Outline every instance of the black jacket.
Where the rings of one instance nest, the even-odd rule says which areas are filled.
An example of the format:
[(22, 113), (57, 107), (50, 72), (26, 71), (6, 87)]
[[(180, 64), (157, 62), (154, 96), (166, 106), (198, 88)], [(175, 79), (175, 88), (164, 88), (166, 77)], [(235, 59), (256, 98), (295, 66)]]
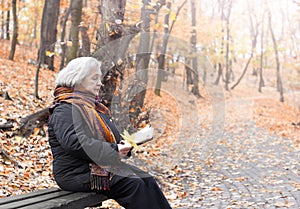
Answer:
[[(56, 182), (62, 189), (80, 191), (85, 190), (82, 188), (89, 188), (90, 178), (89, 162), (94, 162), (103, 165), (115, 165), (120, 163), (117, 145), (107, 142), (103, 139), (97, 139), (93, 138), (92, 134), (78, 109), (70, 104), (62, 103), (54, 109), (50, 117), (48, 130), (49, 136), (49, 142), (53, 156), (53, 172)], [(118, 143), (120, 140), (120, 136), (115, 126), (107, 115), (101, 115), (106, 123), (113, 132)]]

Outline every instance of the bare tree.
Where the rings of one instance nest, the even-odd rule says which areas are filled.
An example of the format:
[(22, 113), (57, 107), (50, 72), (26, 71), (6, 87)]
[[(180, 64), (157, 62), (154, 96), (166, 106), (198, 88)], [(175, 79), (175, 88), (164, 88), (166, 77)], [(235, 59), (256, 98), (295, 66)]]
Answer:
[(270, 10), (268, 8), (268, 16), (269, 24), (269, 28), (271, 35), (273, 43), (274, 52), (276, 61), (276, 69), (277, 85), (277, 89), (280, 93), (280, 101), (283, 102), (284, 102), (283, 88), (282, 83), (280, 72), (280, 63), (279, 59), (278, 50), (277, 44), (274, 32), (273, 33), (272, 22), (272, 18)]
[(259, 86), (258, 91), (261, 92), (262, 92), (262, 87), (266, 86), (265, 85), (263, 77), (263, 65), (264, 61), (263, 63), (264, 55), (264, 26), (265, 10), (262, 16), (262, 20), (261, 33), (261, 38), (260, 55), (260, 62), (259, 77), (260, 81), (259, 79)]
[[(220, 80), (223, 76), (223, 66), (221, 61), (219, 61), (217, 65), (218, 70), (218, 74), (216, 79), (214, 83), (216, 85), (218, 85), (220, 81)], [(220, 8), (219, 9), (221, 12), (221, 21), (223, 22), (225, 18), (225, 12), (224, 14), (225, 6), (225, 0), (218, 0), (218, 4)], [(225, 38), (224, 31), (225, 31), (222, 23), (222, 27), (221, 32), (222, 32), (221, 49), (221, 56), (223, 56), (224, 52), (224, 42)]]
[[(0, 39), (4, 39), (5, 24), (5, 16), (4, 18), (5, 14), (5, 11), (3, 10), (1, 10), (1, 21), (2, 19), (1, 24), (1, 34)], [(4, 5), (4, 0), (1, 0), (1, 4)]]
[(10, 40), (10, 31), (9, 33), (10, 29), (10, 10), (7, 11), (6, 22), (6, 40)]
[(68, 9), (66, 11), (64, 16), (62, 17), (63, 21), (61, 23), (61, 29), (62, 27), (60, 42), (61, 40), (61, 46), (62, 50), (61, 57), (60, 69), (62, 69), (64, 67), (66, 55), (67, 45), (65, 39), (66, 27), (67, 21), (69, 17), (71, 10), (71, 5), (73, 4), (70, 4)]
[(226, 52), (225, 56), (226, 62), (226, 66), (225, 83), (225, 89), (228, 90), (229, 90), (229, 81), (230, 77), (229, 60), (229, 48), (230, 30), (229, 26), (231, 10), (232, 4), (232, 0), (229, 0), (228, 2), (227, 15), (225, 16), (226, 26)]
[(257, 54), (256, 56), (257, 41), (259, 29), (260, 22), (258, 22), (254, 11), (253, 6), (250, 6), (249, 0), (247, 0), (248, 11), (249, 13), (250, 28), (250, 32), (252, 41), (251, 40), (252, 45), (252, 49), (254, 60), (253, 62), (252, 60), (252, 69), (253, 67), (252, 75), (256, 76), (257, 74)]
[(158, 24), (159, 12), (160, 10), (163, 6), (164, 5), (166, 4), (166, 0), (161, 0), (157, 2), (157, 4), (154, 9), (155, 9), (155, 21), (154, 25), (153, 36), (151, 42), (150, 52), (152, 53), (153, 51), (155, 40), (156, 39), (157, 27), (156, 27)]
[(82, 0), (72, 0), (71, 3), (71, 14), (72, 22), (70, 32), (70, 36), (72, 44), (71, 46), (67, 48), (67, 63), (78, 56), (79, 44), (79, 26), (81, 21), (82, 9), (83, 4)]
[(60, 3), (60, 0), (53, 0), (51, 1), (45, 1), (42, 18), (41, 28), (40, 49), (39, 47), (38, 58), (38, 64), (35, 77), (35, 86), (34, 97), (39, 99), (38, 90), (39, 70), (40, 72), (41, 65), (44, 64), (48, 65), (48, 69), (54, 70), (54, 55), (50, 56), (45, 52), (50, 51), (54, 51), (54, 46), (56, 42), (57, 26)]
[(197, 42), (197, 35), (196, 24), (197, 26), (196, 17), (196, 9), (195, 0), (191, 0), (191, 4), (192, 24), (192, 34), (191, 38), (192, 56), (192, 67), (195, 72), (193, 78), (193, 86), (191, 92), (198, 97), (201, 97), (199, 90), (199, 74), (198, 69), (197, 50), (196, 46)]
[(258, 31), (259, 23), (256, 22), (255, 28), (254, 25), (253, 19), (252, 17), (253, 13), (250, 6), (249, 1), (247, 1), (249, 14), (250, 29), (251, 39), (251, 52), (250, 57), (249, 57), (247, 62), (241, 75), (237, 81), (231, 88), (232, 89), (234, 89), (241, 81), (245, 75), (247, 71), (248, 67), (250, 63), (253, 58), (254, 54), (256, 50), (257, 41)]
[(49, 56), (49, 53), (45, 53), (48, 51), (49, 52), (54, 52), (54, 48), (56, 41), (57, 29), (57, 25), (59, 12), (60, 4), (60, 0), (53, 0), (51, 1), (45, 1), (42, 18), (41, 28), (40, 49), (39, 47), (38, 59), (41, 64), (43, 64), (47, 65), (49, 69), (53, 70), (54, 68), (54, 56)]
[(81, 41), (82, 43), (81, 47), (79, 51), (79, 56), (90, 56), (91, 51), (90, 46), (90, 39), (87, 32), (88, 31), (88, 27), (84, 25), (80, 25), (79, 28), (80, 33), (81, 37)]
[[(165, 55), (167, 48), (168, 41), (169, 35), (169, 22), (170, 12), (168, 12), (165, 16), (164, 24), (165, 26), (164, 28), (165, 32), (163, 40), (163, 42), (160, 54), (158, 58), (158, 69), (156, 83), (155, 90), (155, 94), (159, 96), (160, 96), (160, 94), (161, 84), (164, 77), (164, 73), (165, 59)], [(168, 1), (167, 6), (168, 11), (171, 11), (171, 2), (169, 2)]]
[(102, 0), (98, 11), (102, 14), (101, 24), (99, 30), (97, 34), (97, 48), (92, 56), (96, 58), (102, 62), (102, 68), (104, 76), (103, 81), (102, 81), (104, 85), (100, 93), (101, 98), (103, 99), (103, 103), (109, 108), (111, 108), (111, 103), (117, 86), (116, 82), (118, 78), (123, 76), (123, 71), (125, 67), (125, 54), (129, 44), (132, 39), (139, 31), (137, 26), (133, 25), (126, 27), (123, 24), (125, 12), (126, 0)]
[(11, 45), (11, 49), (9, 57), (10, 60), (13, 60), (14, 59), (14, 55), (15, 53), (16, 47), (18, 40), (17, 41), (18, 35), (18, 27), (17, 10), (17, 0), (13, 0), (12, 3), (13, 19), (14, 26), (13, 29), (13, 36)]
[(186, 3), (188, 1), (186, 0), (182, 2), (182, 3), (178, 8), (170, 26), (169, 22), (171, 7), (171, 2), (169, 2), (167, 3), (167, 7), (169, 12), (165, 15), (165, 19), (164, 22), (165, 28), (163, 42), (160, 54), (158, 58), (158, 71), (156, 83), (155, 92), (156, 95), (160, 96), (160, 93), (161, 83), (164, 78), (164, 71), (163, 71), (165, 68), (165, 53), (166, 53), (169, 40), (170, 34), (172, 31), (177, 18), (181, 10)]
[(149, 7), (151, 0), (143, 0), (143, 5), (141, 9), (141, 13), (142, 31), (140, 35), (140, 39), (136, 60), (136, 76), (139, 83), (139, 89), (137, 89), (137, 92), (139, 92), (136, 97), (136, 104), (139, 108), (143, 107), (146, 91), (146, 86), (148, 82), (148, 68), (150, 57), (150, 25), (151, 19), (150, 15), (152, 11)]
[[(34, 18), (33, 34), (33, 39), (34, 47), (38, 48), (36, 47), (38, 47), (37, 44), (37, 32), (38, 22), (38, 18)], [(35, 0), (34, 3), (35, 7), (34, 8), (34, 15), (37, 16), (39, 15), (39, 7), (35, 5), (39, 5), (38, 4), (37, 0)], [(32, 47), (32, 42), (30, 44)]]

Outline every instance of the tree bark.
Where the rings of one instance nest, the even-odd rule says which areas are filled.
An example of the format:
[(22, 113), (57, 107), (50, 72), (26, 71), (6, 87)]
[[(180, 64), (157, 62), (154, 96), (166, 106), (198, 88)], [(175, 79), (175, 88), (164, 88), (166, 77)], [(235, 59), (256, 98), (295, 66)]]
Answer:
[(39, 76), (40, 69), (41, 67), (41, 62), (39, 61), (38, 63), (36, 72), (35, 77), (35, 87), (34, 94), (34, 98), (39, 99), (40, 99), (38, 91)]
[[(2, 18), (1, 25), (1, 34), (0, 39), (4, 39), (4, 34), (5, 28), (4, 30), (5, 26), (5, 19), (4, 14), (5, 14), (4, 10), (1, 10), (1, 20)], [(2, 0), (1, 3), (3, 6), (4, 4), (4, 0)]]
[[(218, 74), (216, 79), (214, 83), (215, 85), (219, 85), (219, 83), (221, 79), (222, 77), (223, 79), (223, 66), (221, 61), (219, 61), (218, 66)], [(223, 24), (224, 18), (225, 20), (224, 8), (225, 4), (225, 0), (218, 0), (218, 2), (221, 12), (221, 21)], [(222, 28), (221, 33), (222, 33), (221, 46), (221, 57), (223, 57), (224, 51), (224, 42), (225, 38), (224, 31), (225, 31), (223, 25), (222, 23)]]
[[(32, 41), (30, 44), (32, 47), (32, 42), (33, 42), (34, 47), (36, 48), (38, 47), (37, 44), (37, 40), (36, 42), (37, 38), (37, 30), (38, 22), (37, 18), (34, 18), (33, 35), (33, 39)], [(34, 10), (35, 15), (38, 16), (39, 12), (39, 8), (37, 7), (35, 7)], [(37, 5), (37, 1), (35, 0), (35, 3), (33, 4)]]
[[(45, 1), (42, 18), (41, 29), (40, 46), (38, 54), (38, 59), (41, 64), (43, 64), (47, 65), (49, 70), (54, 70), (54, 49), (56, 41), (57, 29), (58, 16), (59, 14), (60, 0), (53, 0), (49, 1)], [(52, 55), (46, 54), (47, 51), (53, 53)]]
[(90, 41), (89, 37), (87, 33), (88, 28), (85, 26), (80, 26), (79, 29), (81, 37), (82, 44), (82, 48), (80, 50), (79, 56), (81, 56), (85, 57), (90, 56)]
[[(160, 96), (160, 94), (161, 84), (164, 77), (165, 56), (165, 55), (167, 48), (169, 36), (169, 22), (170, 12), (168, 12), (165, 16), (164, 25), (165, 25), (163, 42), (160, 54), (158, 58), (158, 69), (156, 81), (155, 90), (155, 94), (159, 96)], [(167, 6), (168, 11), (171, 11), (171, 2), (169, 2), (168, 1)]]
[(124, 62), (125, 53), (131, 40), (136, 34), (134, 26), (128, 28), (126, 31), (123, 23), (125, 12), (126, 0), (103, 0), (100, 9), (102, 16), (100, 28), (97, 34), (97, 49), (92, 56), (96, 58), (102, 62), (101, 68), (103, 72), (103, 80), (102, 82), (104, 85), (99, 93), (102, 99), (104, 104), (110, 109), (112, 104), (112, 100), (114, 96), (116, 89), (116, 82), (120, 75), (122, 78), (122, 73), (124, 69)]
[[(160, 92), (161, 84), (163, 80), (165, 75), (164, 71), (165, 61), (165, 55), (167, 48), (169, 37), (173, 28), (180, 11), (183, 7), (187, 0), (185, 0), (177, 10), (175, 17), (172, 21), (171, 25), (169, 25), (169, 22), (170, 12), (168, 12), (165, 16), (164, 25), (168, 27), (165, 27), (165, 32), (162, 47), (161, 52), (158, 58), (158, 71), (156, 83), (155, 92), (156, 95), (160, 96)], [(171, 2), (168, 2), (167, 5), (168, 11), (172, 11), (171, 10)], [(152, 46), (151, 48), (151, 53), (152, 51)]]
[(50, 113), (49, 111), (49, 107), (46, 107), (46, 108), (27, 116), (21, 119), (20, 124), (20, 126), (17, 133), (23, 136), (28, 136), (33, 133), (35, 128), (40, 128), (42, 129), (43, 127), (47, 122), (49, 118)]
[[(254, 28), (254, 22), (252, 16), (252, 12), (253, 8), (250, 7), (250, 4), (248, 0), (247, 0), (247, 4), (249, 13), (250, 29), (250, 31), (252, 42), (252, 54), (253, 52), (252, 63), (253, 67), (252, 74), (253, 76), (257, 76), (257, 54), (256, 56), (257, 40), (259, 27), (259, 23), (257, 23), (257, 20)], [(253, 58), (254, 56), (254, 60)]]
[(220, 81), (220, 80), (223, 76), (223, 68), (221, 63), (219, 61), (218, 66), (218, 74), (215, 82), (213, 83), (216, 85), (218, 85)]
[(264, 47), (264, 15), (266, 14), (263, 14), (262, 18), (261, 35), (261, 48), (260, 61), (260, 65), (259, 78), (260, 78), (259, 82), (259, 86), (258, 91), (261, 92), (262, 92), (262, 87), (266, 86), (265, 85), (263, 77), (263, 67), (264, 51), (263, 53)]
[(253, 56), (253, 52), (252, 52), (247, 62), (241, 75), (237, 82), (231, 87), (232, 90), (238, 85), (246, 73), (246, 72), (251, 61)]
[(229, 23), (231, 11), (232, 4), (232, 0), (229, 0), (228, 11), (228, 13), (225, 19), (226, 21), (226, 56), (225, 54), (226, 61), (226, 65), (225, 82), (225, 88), (228, 92), (229, 88), (230, 71), (229, 66), (229, 46), (230, 32)]
[(143, 107), (146, 92), (146, 88), (148, 81), (148, 68), (150, 57), (150, 23), (151, 19), (150, 15), (151, 11), (148, 7), (151, 0), (143, 0), (143, 5), (141, 9), (141, 14), (142, 30), (140, 38), (140, 41), (137, 54), (136, 63), (136, 76), (139, 83), (139, 87), (137, 90), (136, 106), (139, 108)]
[(282, 83), (280, 72), (280, 64), (279, 57), (278, 53), (277, 44), (274, 32), (273, 31), (271, 20), (272, 20), (270, 11), (268, 11), (269, 23), (269, 29), (271, 34), (273, 45), (276, 61), (276, 68), (277, 86), (277, 90), (279, 91), (280, 95), (280, 102), (284, 102), (283, 88)]
[(159, 12), (162, 7), (162, 6), (166, 4), (166, 1), (164, 0), (162, 0), (157, 4), (156, 9), (156, 13), (154, 26), (153, 35), (151, 42), (150, 52), (152, 53), (153, 51), (155, 41), (156, 37), (157, 29), (156, 29), (158, 24)]
[(10, 31), (9, 33), (10, 27), (10, 11), (11, 10), (7, 11), (6, 24), (6, 40), (10, 40)]
[(71, 15), (72, 21), (70, 33), (72, 45), (71, 46), (67, 48), (67, 63), (74, 59), (74, 58), (78, 57), (79, 43), (79, 26), (81, 21), (82, 11), (82, 7), (83, 3), (82, 0), (72, 0), (71, 3)]
[(186, 83), (187, 89), (189, 92), (189, 87), (192, 83), (193, 85), (193, 76), (192, 78), (193, 73), (192, 68), (190, 66), (191, 59), (187, 57), (185, 59), (185, 63), (186, 79)]
[(191, 91), (195, 96), (200, 97), (201, 97), (199, 90), (199, 74), (198, 69), (197, 50), (196, 46), (197, 42), (197, 38), (196, 23), (196, 8), (195, 1), (193, 0), (191, 0), (191, 6), (192, 12), (191, 10), (192, 18), (192, 35), (191, 39), (192, 53), (192, 67), (195, 72), (194, 74), (193, 81), (193, 86)]
[(14, 58), (17, 42), (18, 34), (18, 27), (17, 10), (17, 0), (12, 0), (12, 4), (13, 18), (14, 27), (13, 28), (13, 36), (11, 45), (11, 49), (9, 57), (9, 60), (13, 60)]
[(63, 21), (61, 25), (62, 30), (61, 35), (61, 46), (62, 50), (61, 57), (60, 70), (63, 69), (63, 68), (65, 64), (66, 53), (67, 47), (67, 41), (65, 40), (66, 24), (70, 14), (71, 10), (71, 4), (70, 4), (63, 19)]

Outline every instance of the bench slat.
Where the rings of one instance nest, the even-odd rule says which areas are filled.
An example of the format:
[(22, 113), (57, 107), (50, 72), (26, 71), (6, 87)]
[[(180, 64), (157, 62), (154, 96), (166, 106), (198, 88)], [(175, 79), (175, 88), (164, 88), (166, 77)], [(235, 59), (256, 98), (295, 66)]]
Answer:
[(52, 193), (62, 191), (58, 188), (48, 188), (50, 189), (45, 189), (28, 193), (19, 195), (11, 196), (3, 198), (0, 198), (0, 205), (6, 204), (12, 202), (19, 201), (30, 198), (43, 195)]
[(48, 194), (40, 195), (28, 198), (23, 199), (19, 199), (15, 201), (13, 201), (7, 204), (3, 205), (1, 205), (1, 208), (6, 207), (4, 208), (9, 208), (13, 209), (14, 208), (18, 208), (24, 206), (29, 205), (33, 203), (47, 201), (51, 199), (58, 198), (61, 196), (66, 196), (64, 195), (72, 194), (72, 192), (66, 191), (56, 191), (58, 192), (53, 192)]
[(41, 202), (36, 204), (29, 205), (25, 207), (21, 207), (20, 209), (71, 209), (82, 209), (86, 207), (92, 207), (101, 206), (103, 201), (107, 199), (107, 197), (103, 195), (94, 193), (73, 193), (73, 194), (53, 199), (45, 202)]
[(39, 190), (39, 191), (3, 198), (0, 199), (0, 208), (3, 209), (46, 209), (67, 209), (65, 208), (74, 209), (81, 209), (87, 207), (97, 206), (101, 206), (102, 201), (106, 200), (108, 198), (101, 194), (80, 192), (76, 192), (64, 191), (58, 188), (51, 188), (49, 189)]

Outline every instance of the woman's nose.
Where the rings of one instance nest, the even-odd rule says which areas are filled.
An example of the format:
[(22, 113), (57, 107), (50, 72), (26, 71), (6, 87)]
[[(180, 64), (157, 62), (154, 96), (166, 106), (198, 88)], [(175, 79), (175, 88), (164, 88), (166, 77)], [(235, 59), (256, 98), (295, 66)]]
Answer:
[(97, 86), (101, 87), (103, 85), (101, 80), (99, 79), (97, 83)]

